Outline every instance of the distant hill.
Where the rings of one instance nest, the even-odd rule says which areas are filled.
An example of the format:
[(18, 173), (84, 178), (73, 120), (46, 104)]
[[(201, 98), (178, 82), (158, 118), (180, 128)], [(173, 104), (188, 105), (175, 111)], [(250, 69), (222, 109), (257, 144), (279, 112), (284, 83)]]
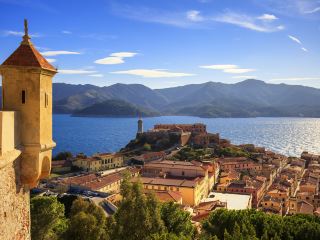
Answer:
[(108, 117), (136, 117), (140, 115), (145, 117), (156, 116), (160, 114), (157, 112), (150, 111), (134, 105), (122, 100), (106, 100), (106, 101), (99, 103), (94, 104), (81, 110), (77, 111), (72, 115), (75, 116), (85, 116)]
[[(272, 84), (266, 83), (260, 80), (250, 79), (231, 85), (217, 82), (210, 82), (163, 89), (152, 89), (140, 84), (116, 84), (106, 87), (100, 87), (92, 85), (76, 85), (61, 83), (53, 83), (53, 109), (54, 113), (65, 113), (72, 114), (88, 108), (94, 106), (95, 111), (98, 111), (96, 104), (103, 103), (108, 103), (108, 100), (121, 100), (152, 115), (159, 113), (163, 115), (187, 115), (205, 117), (316, 117), (320, 117), (320, 89), (296, 85), (276, 84)], [(113, 110), (119, 105), (115, 104)]]
[(82, 109), (90, 106), (96, 103), (100, 103), (109, 100), (114, 99), (118, 99), (155, 111), (168, 103), (166, 99), (162, 96), (156, 92), (151, 89), (139, 84), (132, 84), (128, 85), (124, 84), (115, 84), (111, 86), (107, 87), (100, 87), (89, 85), (84, 85), (83, 84), (84, 88), (80, 88), (79, 85), (75, 85), (77, 93), (75, 94), (70, 94), (64, 98), (57, 98), (55, 94), (58, 90), (65, 87), (60, 84), (54, 84), (53, 88), (55, 101), (54, 108), (54, 112), (59, 113), (71, 113)]

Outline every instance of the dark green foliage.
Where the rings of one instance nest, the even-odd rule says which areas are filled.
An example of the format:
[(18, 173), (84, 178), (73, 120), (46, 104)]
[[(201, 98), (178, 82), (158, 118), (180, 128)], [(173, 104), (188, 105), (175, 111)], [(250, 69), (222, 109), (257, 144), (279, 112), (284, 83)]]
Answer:
[(70, 223), (68, 229), (64, 235), (64, 239), (83, 240), (105, 240), (109, 239), (108, 233), (106, 227), (106, 217), (102, 209), (94, 204), (80, 198), (73, 202), (71, 209), (70, 216)]
[(161, 207), (161, 217), (167, 230), (169, 233), (173, 233), (178, 236), (181, 237), (185, 236), (187, 240), (188, 239), (193, 239), (193, 238), (195, 234), (195, 230), (192, 224), (191, 223), (191, 217), (189, 213), (182, 210), (179, 205), (172, 202), (168, 202), (170, 203), (163, 203)]
[(287, 240), (302, 240), (306, 239), (311, 240), (315, 240), (320, 239), (320, 221), (319, 217), (304, 215), (297, 215), (282, 217), (278, 215), (266, 214), (260, 211), (253, 210), (231, 211), (220, 209), (212, 213), (207, 220), (203, 222), (203, 226), (202, 239), (209, 239), (213, 236), (216, 236), (220, 239), (272, 239), (276, 240), (280, 239)]
[(68, 219), (70, 216), (71, 208), (74, 201), (78, 199), (80, 197), (73, 195), (65, 195), (60, 197), (59, 196), (58, 201), (64, 205), (65, 213), (65, 215)]
[(67, 151), (63, 152), (59, 152), (56, 156), (54, 156), (52, 160), (66, 160), (73, 157), (73, 154), (71, 152)]
[(155, 116), (159, 114), (155, 112), (141, 107), (138, 107), (128, 102), (121, 100), (107, 100), (101, 103), (97, 103), (85, 108), (78, 111), (73, 114), (73, 115), (78, 116), (104, 116), (125, 117), (137, 117), (139, 114), (143, 116)]
[(63, 204), (59, 203), (55, 197), (35, 197), (31, 199), (30, 211), (31, 209), (31, 233), (32, 239), (37, 240), (52, 240), (59, 239), (67, 227), (67, 223), (64, 217), (64, 208)]
[(174, 133), (166, 133), (155, 136), (148, 137), (146, 134), (137, 135), (136, 139), (130, 141), (126, 146), (126, 147), (121, 150), (123, 152), (130, 152), (135, 151), (136, 154), (143, 153), (140, 151), (161, 151), (175, 146), (179, 144), (180, 142), (180, 136)]
[(112, 239), (116, 239), (139, 240), (150, 239), (150, 236), (157, 234), (160, 236), (165, 229), (160, 214), (160, 207), (153, 195), (146, 196), (142, 191), (142, 187), (141, 183), (130, 183), (129, 179), (126, 177), (121, 186), (121, 194), (123, 198), (117, 211), (114, 217), (116, 224), (112, 235)]
[(190, 147), (183, 147), (178, 153), (174, 155), (174, 159), (177, 160), (184, 160), (182, 161), (189, 160), (189, 161), (196, 160), (200, 160), (211, 157), (212, 155), (210, 150), (201, 148), (199, 149), (194, 148)]
[(246, 151), (237, 147), (227, 147), (223, 148), (218, 148), (215, 150), (215, 154), (217, 154), (220, 158), (221, 156), (228, 157), (250, 157), (250, 154)]

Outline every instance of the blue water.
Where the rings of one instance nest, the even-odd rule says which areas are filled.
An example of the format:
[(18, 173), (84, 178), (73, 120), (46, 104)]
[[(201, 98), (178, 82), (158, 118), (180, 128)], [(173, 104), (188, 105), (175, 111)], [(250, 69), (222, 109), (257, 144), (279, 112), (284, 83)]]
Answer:
[[(193, 123), (197, 122), (206, 124), (208, 131), (214, 133), (219, 132), (221, 137), (229, 139), (235, 144), (252, 143), (259, 146), (263, 146), (270, 150), (292, 156), (299, 156), (303, 150), (315, 153), (320, 153), (320, 119), (312, 118), (217, 118), (213, 119), (182, 116), (164, 116), (164, 117), (143, 118), (145, 130), (150, 129), (155, 123)], [(57, 146), (54, 150), (54, 155), (58, 152), (67, 150), (76, 153), (83, 152), (89, 155), (98, 152), (111, 152), (116, 151), (127, 144), (130, 140), (134, 138), (137, 130), (137, 119), (133, 118), (90, 118), (72, 117), (68, 115), (53, 115), (53, 133)]]

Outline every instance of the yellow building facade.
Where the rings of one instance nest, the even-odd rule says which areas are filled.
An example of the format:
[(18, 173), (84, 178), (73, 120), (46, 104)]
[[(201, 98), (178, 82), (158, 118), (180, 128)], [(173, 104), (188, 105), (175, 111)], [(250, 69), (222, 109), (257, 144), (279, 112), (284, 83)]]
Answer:
[(138, 178), (140, 179), (135, 179), (132, 181), (141, 181), (145, 190), (150, 191), (170, 191), (177, 192), (181, 195), (182, 199), (182, 205), (194, 206), (199, 205), (200, 201), (208, 196), (208, 176), (201, 179), (188, 180), (170, 179), (153, 178), (143, 177)]
[(0, 239), (4, 240), (9, 239), (30, 239), (30, 230), (29, 189), (37, 185), (40, 179), (49, 175), (51, 168), (52, 149), (56, 146), (52, 139), (52, 78), (57, 72), (55, 68), (37, 51), (31, 42), (28, 33), (28, 28), (26, 20), (25, 22), (25, 33), (22, 41), (20, 45), (3, 63), (0, 67), (0, 73), (2, 77), (2, 110), (0, 114), (0, 196), (1, 200), (0, 215)]
[(120, 154), (112, 154), (109, 153), (105, 154), (97, 154), (93, 156), (88, 158), (86, 157), (80, 157), (73, 160), (73, 165), (78, 167), (86, 171), (101, 171), (115, 168), (122, 167), (124, 164), (124, 159), (122, 155)]

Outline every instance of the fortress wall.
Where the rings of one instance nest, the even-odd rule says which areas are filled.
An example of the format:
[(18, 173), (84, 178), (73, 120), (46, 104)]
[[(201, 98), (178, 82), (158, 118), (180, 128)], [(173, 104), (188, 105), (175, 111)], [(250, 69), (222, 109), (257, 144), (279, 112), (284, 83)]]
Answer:
[(20, 181), (20, 157), (21, 151), (17, 149), (20, 145), (19, 126), (19, 115), (17, 112), (7, 111), (1, 111), (0, 114), (0, 200), (1, 204), (0, 209), (0, 240), (30, 240), (30, 234), (29, 229), (30, 223), (29, 190), (23, 187)]
[[(7, 161), (11, 163), (0, 169), (0, 199), (1, 203), (0, 214), (0, 240), (30, 240), (30, 231), (29, 233), (30, 222), (29, 189), (25, 189), (22, 185), (21, 186), (19, 173), (20, 165), (20, 156), (16, 160), (12, 161), (12, 159), (7, 159)], [(6, 156), (6, 158), (15, 158), (12, 154)], [(2, 155), (0, 157), (0, 161), (4, 160)]]

